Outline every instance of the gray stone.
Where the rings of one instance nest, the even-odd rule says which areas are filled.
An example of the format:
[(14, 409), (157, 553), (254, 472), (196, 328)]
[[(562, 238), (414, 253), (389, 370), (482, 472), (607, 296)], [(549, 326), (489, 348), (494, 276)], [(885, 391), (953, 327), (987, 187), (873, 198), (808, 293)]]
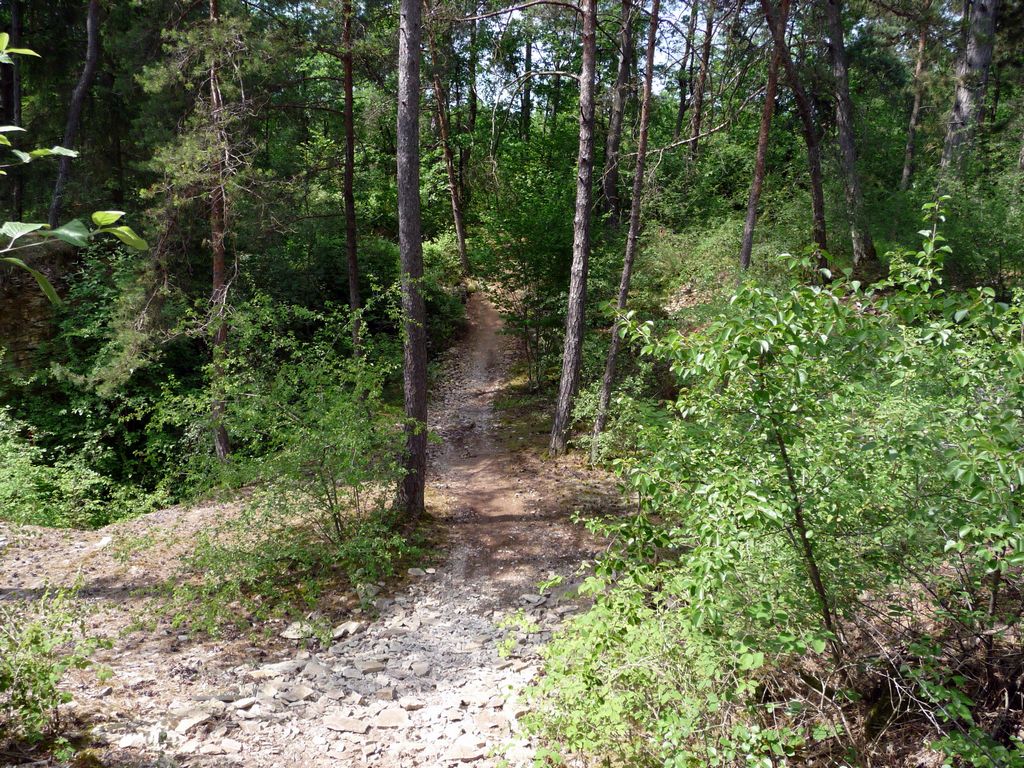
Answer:
[(283, 639), (298, 640), (312, 636), (314, 633), (313, 627), (307, 622), (292, 622), (280, 635)]
[(421, 709), (426, 705), (421, 699), (411, 696), (404, 696), (399, 699), (399, 705), (407, 711), (416, 711)]
[(404, 727), (409, 724), (409, 717), (407, 712), (403, 708), (393, 708), (382, 710), (376, 717), (374, 721), (374, 725), (379, 728), (395, 728)]
[(333, 631), (332, 634), (333, 639), (338, 640), (355, 634), (363, 629), (363, 624), (357, 621), (350, 620), (336, 626)]
[(298, 685), (287, 689), (281, 692), (280, 698), (290, 703), (298, 702), (307, 699), (315, 693), (315, 690), (305, 685)]
[(334, 731), (361, 734), (365, 734), (369, 729), (369, 725), (365, 722), (355, 718), (343, 716), (339, 714), (329, 714), (323, 718), (323, 725), (327, 728)]

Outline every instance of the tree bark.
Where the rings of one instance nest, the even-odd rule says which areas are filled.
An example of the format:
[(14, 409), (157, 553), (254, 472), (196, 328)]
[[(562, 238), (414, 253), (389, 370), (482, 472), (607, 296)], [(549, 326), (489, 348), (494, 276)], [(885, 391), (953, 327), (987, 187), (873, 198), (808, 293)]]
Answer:
[(706, 12), (706, 19), (698, 80), (694, 90), (693, 103), (693, 110), (690, 129), (690, 152), (691, 158), (696, 158), (698, 154), (699, 137), (702, 125), (704, 101), (709, 75), (710, 61), (714, 31), (714, 16), (716, 8), (716, 0), (709, 0)]
[(618, 191), (619, 183), (619, 158), (626, 102), (628, 91), (633, 46), (632, 33), (632, 0), (622, 0), (619, 42), (619, 54), (616, 80), (612, 90), (612, 99), (605, 146), (605, 161), (602, 179), (602, 187), (604, 207), (612, 225), (618, 227), (621, 216), (621, 203)]
[(421, 238), (419, 117), (420, 113), (420, 69), (422, 29), (421, 0), (400, 0), (398, 79), (397, 151), (398, 208), (403, 320), (403, 378), (406, 424), (405, 474), (399, 488), (398, 501), (409, 521), (418, 519), (424, 510), (427, 434), (427, 386), (426, 311), (420, 285), (423, 275), (423, 263)]
[(912, 106), (909, 120), (902, 173), (899, 187), (901, 191), (905, 191), (909, 188), (913, 173), (916, 149), (916, 135), (919, 124), (924, 92), (924, 80), (923, 76), (928, 33), (928, 25), (926, 21), (922, 20), (919, 31), (914, 77), (914, 92)]
[[(86, 22), (87, 36), (86, 54), (83, 69), (71, 97), (61, 146), (69, 149), (73, 148), (76, 140), (86, 97), (95, 79), (100, 53), (100, 0), (89, 0)], [(70, 176), (71, 158), (60, 156), (58, 166), (58, 173), (49, 210), (48, 220), (50, 227), (58, 227), (66, 184)]]
[[(223, 127), (223, 100), (219, 85), (219, 75), (217, 61), (215, 56), (210, 64), (209, 77), (211, 119), (217, 144), (212, 167), (213, 181), (211, 192), (210, 224), (212, 259), (212, 311), (215, 328), (213, 342), (214, 387), (215, 393), (211, 408), (215, 452), (219, 461), (226, 461), (230, 453), (230, 442), (224, 421), (225, 403), (219, 393), (223, 373), (222, 363), (226, 350), (228, 328), (224, 315), (227, 297), (226, 262), (225, 240), (227, 227), (225, 176), (227, 168), (227, 139)], [(218, 0), (209, 0), (209, 21), (212, 27), (219, 22)]]
[[(11, 116), (12, 124), (20, 127), (22, 123), (22, 108), (21, 65), (18, 57), (13, 57), (11, 95)], [(24, 217), (24, 173), (18, 168), (14, 174), (12, 189), (12, 205), (15, 221), (21, 221)], [(23, 27), (22, 4), (21, 0), (11, 0), (11, 22), (10, 43), (11, 47), (21, 47), (22, 43)]]
[(826, 263), (827, 240), (822, 175), (820, 157), (820, 138), (815, 124), (811, 103), (803, 87), (785, 39), (785, 25), (779, 19), (771, 0), (760, 0), (777, 51), (781, 51), (781, 62), (786, 73), (788, 83), (795, 100), (807, 151), (812, 205), (812, 238), (819, 252), (818, 256), (819, 266), (825, 267)]
[(594, 155), (594, 106), (597, 12), (597, 0), (582, 0), (583, 16), (582, 43), (582, 59), (580, 79), (578, 168), (577, 179), (573, 251), (562, 367), (559, 390), (549, 448), (551, 455), (564, 454), (572, 410), (579, 383), (585, 322), (585, 310), (590, 244), (590, 217)]
[(531, 76), (533, 47), (532, 30), (527, 26), (527, 36), (524, 59), (524, 77), (521, 104), (520, 126), (521, 136), (524, 142), (528, 142), (530, 137), (532, 110), (531, 86), (532, 80)]
[(453, 219), (456, 232), (458, 250), (463, 279), (469, 278), (470, 270), (466, 240), (463, 210), (450, 135), (450, 121), (447, 106), (447, 96), (441, 80), (439, 58), (433, 28), (428, 26), (428, 42), (431, 54), (432, 76), (438, 125), (448, 182)]
[[(473, 20), (470, 27), (468, 59), (467, 64), (468, 88), (465, 130), (469, 140), (464, 142), (460, 148), (460, 196), (464, 210), (470, 201), (470, 186), (467, 179), (469, 172), (472, 146), (474, 138), (478, 108), (477, 81), (478, 54), (477, 49), (477, 21)], [(476, 16), (477, 2), (473, 0), (471, 6), (473, 11), (472, 15)]]
[(857, 163), (857, 155), (853, 122), (853, 107), (849, 89), (848, 64), (845, 48), (842, 15), (842, 0), (826, 0), (826, 15), (835, 83), (836, 119), (841, 166), (843, 174), (847, 215), (851, 233), (854, 267), (877, 261), (877, 256), (864, 211), (863, 193)]
[[(630, 287), (633, 265), (638, 247), (640, 231), (645, 168), (650, 118), (654, 64), (660, 6), (660, 0), (653, 0), (649, 20), (640, 121), (637, 144), (637, 157), (634, 173), (629, 226), (617, 300), (617, 309), (620, 314), (626, 308)], [(617, 318), (613, 326), (593, 431), (591, 447), (591, 462), (596, 460), (598, 438), (606, 426), (611, 392), (614, 382), (618, 355), (621, 345), (621, 324)]]
[(354, 96), (352, 22), (353, 10), (352, 0), (343, 0), (343, 68), (345, 155), (345, 164), (343, 180), (343, 193), (346, 233), (346, 253), (350, 311), (353, 313), (352, 324), (353, 354), (357, 357), (361, 352), (361, 320), (359, 314), (361, 303), (357, 249), (357, 228), (354, 192), (355, 141), (354, 124)]
[(697, 21), (696, 4), (697, 0), (692, 0), (691, 5), (689, 22), (684, 51), (678, 75), (680, 94), (673, 136), (673, 141), (678, 141), (682, 134), (682, 129), (686, 112), (689, 106), (693, 84), (694, 47)]
[[(778, 81), (778, 75), (782, 54), (778, 46), (774, 46), (768, 69), (765, 96), (759, 130), (752, 184), (748, 198), (748, 203), (740, 254), (740, 264), (743, 271), (750, 267), (754, 233), (757, 217), (757, 210), (765, 176), (769, 135), (774, 110)], [(789, 0), (780, 0), (780, 22), (785, 25), (788, 15)]]
[(957, 67), (954, 103), (947, 130), (941, 162), (942, 171), (955, 170), (961, 165), (965, 148), (970, 144), (978, 127), (980, 113), (984, 103), (986, 87), (994, 49), (996, 19), (999, 5), (999, 0), (977, 0), (971, 4), (967, 42)]

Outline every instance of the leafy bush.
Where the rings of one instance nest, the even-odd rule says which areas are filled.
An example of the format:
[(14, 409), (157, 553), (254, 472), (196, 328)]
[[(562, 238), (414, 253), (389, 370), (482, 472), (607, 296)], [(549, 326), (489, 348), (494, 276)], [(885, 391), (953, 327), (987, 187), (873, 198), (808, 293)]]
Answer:
[(281, 308), (260, 302), (239, 318), (238, 333), (252, 342), (240, 347), (246, 352), (228, 363), (224, 384), (235, 449), (231, 463), (218, 469), (229, 482), (254, 487), (241, 512), (202, 536), (173, 592), (172, 609), (202, 628), (214, 632), (225, 620), (255, 618), (314, 605), (325, 585), (341, 577), (354, 586), (392, 575), (396, 562), (414, 550), (396, 529), (387, 509), (402, 473), (403, 416), (383, 401), (382, 390), (393, 362), (389, 354), (378, 360), (374, 336), (364, 337), (365, 354), (359, 358), (341, 357), (333, 349), (334, 340), (347, 337), (347, 314), (297, 313), (292, 319), (308, 321), (303, 334), (265, 333)]
[(537, 696), (539, 714), (534, 723), (555, 750), (589, 753), (615, 763), (675, 766), (865, 764), (876, 738), (894, 723), (915, 723), (953, 757), (996, 766), (1000, 750), (1019, 759), (1020, 700), (1002, 704), (991, 682), (1021, 675), (1019, 602), (1024, 546), (1018, 489), (1024, 477), (1024, 458), (1020, 456), (1024, 363), (1020, 332), (1024, 303), (998, 304), (990, 288), (952, 295), (942, 287), (942, 262), (948, 251), (936, 229), (942, 213), (929, 205), (927, 239), (919, 251), (891, 253), (892, 277), (869, 291), (839, 278), (827, 287), (797, 285), (783, 292), (748, 282), (737, 291), (726, 314), (695, 333), (656, 335), (651, 324), (633, 329), (646, 354), (671, 366), (681, 390), (665, 418), (647, 420), (637, 455), (618, 462), (624, 481), (640, 497), (640, 511), (629, 518), (592, 524), (617, 542), (585, 587), (597, 603), (552, 646)]
[(74, 593), (66, 590), (47, 591), (36, 601), (0, 604), (0, 746), (12, 742), (35, 744), (59, 732), (59, 707), (71, 700), (70, 694), (60, 688), (68, 670), (86, 668), (90, 663), (90, 657), (101, 642), (87, 635), (80, 611), (73, 605)]

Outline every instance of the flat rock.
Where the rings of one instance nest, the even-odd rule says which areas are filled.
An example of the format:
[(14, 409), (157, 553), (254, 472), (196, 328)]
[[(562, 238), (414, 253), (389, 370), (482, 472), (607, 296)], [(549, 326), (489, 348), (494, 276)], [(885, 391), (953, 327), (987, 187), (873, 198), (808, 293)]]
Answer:
[(379, 728), (395, 728), (404, 727), (409, 724), (409, 717), (407, 711), (401, 708), (389, 708), (380, 712), (376, 717), (374, 721), (374, 725)]
[(355, 634), (363, 629), (363, 625), (361, 622), (350, 620), (336, 626), (333, 631), (332, 634), (333, 639), (338, 640)]
[(399, 704), (405, 711), (416, 711), (422, 709), (426, 704), (419, 698), (411, 696), (404, 696), (399, 699)]
[(178, 721), (175, 727), (176, 732), (182, 735), (186, 734), (192, 729), (198, 725), (211, 719), (212, 715), (209, 711), (196, 708), (180, 713)]
[(369, 725), (364, 721), (358, 719), (337, 714), (330, 714), (323, 718), (323, 725), (330, 730), (334, 731), (361, 734), (365, 734), (369, 729)]
[(285, 630), (281, 632), (280, 636), (285, 639), (296, 640), (303, 639), (312, 636), (314, 633), (313, 627), (307, 622), (294, 622), (288, 625)]
[(446, 757), (448, 761), (471, 762), (485, 758), (485, 753), (486, 743), (478, 737), (468, 734), (464, 734), (456, 739), (448, 751)]
[(302, 701), (312, 696), (316, 691), (308, 686), (302, 685), (297, 685), (280, 692), (280, 698), (290, 703)]

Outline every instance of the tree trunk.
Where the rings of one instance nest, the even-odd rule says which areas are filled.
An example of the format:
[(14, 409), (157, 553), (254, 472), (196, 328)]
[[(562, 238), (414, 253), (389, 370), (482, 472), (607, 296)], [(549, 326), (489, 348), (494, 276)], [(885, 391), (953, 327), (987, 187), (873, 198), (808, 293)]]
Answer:
[(594, 155), (594, 103), (597, 15), (597, 0), (583, 0), (582, 59), (580, 79), (578, 166), (572, 262), (562, 368), (557, 402), (549, 448), (551, 455), (564, 454), (572, 410), (579, 383), (585, 322), (585, 310), (590, 242), (590, 220)]
[[(617, 309), (620, 314), (626, 307), (630, 288), (632, 270), (637, 250), (640, 232), (642, 199), (650, 117), (654, 64), (660, 6), (660, 0), (653, 0), (649, 23), (639, 130), (637, 144), (637, 157), (634, 173), (629, 226), (617, 300)], [(591, 462), (596, 460), (598, 438), (605, 428), (617, 362), (617, 357), (621, 344), (620, 323), (617, 318), (612, 328), (608, 354), (599, 397), (598, 409), (594, 424), (591, 448)]]
[(603, 199), (605, 210), (609, 215), (611, 224), (617, 228), (621, 217), (621, 203), (618, 192), (619, 182), (619, 158), (633, 47), (632, 30), (632, 0), (622, 0), (619, 43), (619, 54), (616, 80), (612, 90), (612, 99), (606, 139), (604, 172), (602, 178)]
[[(214, 389), (219, 392), (214, 396), (211, 411), (214, 434), (214, 445), (217, 458), (225, 462), (230, 454), (230, 442), (224, 422), (225, 403), (219, 394), (223, 374), (222, 363), (226, 350), (228, 329), (224, 314), (227, 299), (226, 256), (225, 240), (227, 227), (225, 176), (227, 168), (227, 138), (223, 129), (223, 100), (219, 85), (218, 63), (214, 57), (209, 69), (211, 118), (217, 142), (216, 152), (213, 164), (213, 184), (211, 190), (210, 224), (212, 259), (212, 311), (215, 328), (213, 341)], [(219, 19), (218, 0), (209, 0), (209, 19), (211, 26), (216, 25)]]
[(433, 28), (428, 26), (428, 43), (430, 48), (432, 69), (432, 78), (437, 118), (444, 160), (447, 174), (450, 198), (457, 238), (457, 244), (463, 280), (469, 277), (470, 271), (466, 242), (463, 210), (450, 135), (450, 123), (447, 105), (447, 96), (441, 80), (439, 58)]
[(788, 83), (795, 100), (807, 151), (812, 205), (812, 238), (819, 252), (818, 256), (819, 266), (825, 267), (826, 263), (825, 253), (827, 248), (826, 226), (822, 175), (820, 157), (820, 138), (815, 125), (811, 103), (802, 85), (785, 39), (785, 25), (779, 19), (771, 0), (761, 0), (762, 8), (777, 51), (781, 51), (781, 62), (786, 73)]
[(928, 32), (928, 26), (926, 21), (922, 21), (920, 26), (914, 76), (914, 91), (912, 107), (908, 126), (903, 168), (899, 187), (901, 191), (906, 191), (909, 187), (914, 170), (914, 164), (916, 148), (916, 135), (919, 123), (924, 91), (924, 80), (923, 76)]
[[(86, 97), (94, 81), (100, 54), (99, 26), (100, 22), (100, 0), (89, 0), (86, 23), (87, 33), (87, 43), (85, 61), (80, 77), (73, 91), (68, 111), (62, 143), (63, 147), (70, 149), (74, 148)], [(61, 213), (65, 188), (70, 175), (71, 157), (60, 156), (57, 177), (49, 211), (48, 220), (50, 227), (57, 227)]]
[(859, 175), (853, 123), (853, 107), (849, 89), (848, 67), (842, 18), (842, 0), (827, 0), (825, 4), (835, 85), (836, 119), (841, 166), (843, 174), (847, 215), (850, 226), (854, 267), (878, 261), (864, 210), (863, 193)]
[(694, 91), (690, 135), (690, 152), (691, 158), (696, 158), (698, 154), (699, 137), (702, 125), (704, 100), (708, 81), (714, 30), (714, 16), (716, 8), (716, 0), (710, 0), (706, 12), (706, 19), (698, 80)]
[[(768, 69), (764, 103), (759, 130), (752, 184), (748, 198), (748, 203), (740, 254), (740, 264), (743, 271), (750, 267), (754, 233), (757, 217), (757, 210), (765, 176), (769, 135), (777, 91), (778, 75), (782, 54), (778, 46), (774, 46)], [(780, 0), (780, 21), (785, 26), (788, 15), (789, 0)]]
[(689, 22), (683, 57), (681, 61), (678, 76), (680, 94), (673, 136), (673, 141), (678, 141), (682, 134), (682, 129), (686, 112), (690, 104), (691, 91), (693, 86), (694, 45), (695, 39), (697, 18), (696, 7), (696, 0), (692, 1)]
[(520, 126), (521, 136), (524, 142), (528, 142), (530, 135), (532, 111), (531, 86), (532, 56), (533, 50), (532, 31), (528, 26), (524, 60), (524, 77), (521, 104)]
[(400, 0), (398, 77), (397, 160), (399, 234), (404, 338), (404, 357), (403, 374), (406, 426), (405, 473), (399, 491), (399, 503), (410, 521), (416, 520), (424, 511), (427, 434), (427, 386), (426, 311), (420, 285), (423, 275), (422, 243), (421, 238), (419, 116), (420, 110), (421, 0)]
[[(15, 56), (12, 69), (11, 110), (12, 124), (20, 127), (22, 123), (22, 108), (21, 67), (19, 57)], [(21, 0), (11, 0), (10, 13), (11, 17), (10, 47), (21, 47), (23, 30), (22, 4)], [(14, 174), (12, 194), (14, 221), (21, 221), (24, 216), (24, 173), (18, 168)]]
[(354, 190), (354, 174), (355, 152), (352, 18), (354, 12), (351, 0), (343, 0), (343, 66), (345, 157), (345, 164), (343, 180), (343, 193), (346, 233), (346, 252), (350, 310), (353, 314), (352, 326), (353, 354), (357, 356), (361, 353), (361, 323), (359, 315), (361, 304), (357, 250), (357, 232)]
[[(465, 132), (468, 136), (468, 141), (464, 141), (460, 149), (460, 198), (464, 208), (470, 203), (470, 186), (468, 182), (471, 154), (471, 149), (474, 139), (478, 108), (477, 81), (478, 54), (477, 49), (477, 26), (478, 22), (475, 20), (471, 22), (469, 37), (468, 67), (468, 94), (467, 98), (468, 106), (466, 117)], [(473, 11), (472, 15), (476, 16), (477, 4), (474, 0), (471, 5)]]
[(966, 47), (958, 62), (953, 109), (949, 120), (941, 162), (942, 170), (957, 169), (962, 161), (965, 147), (971, 142), (978, 126), (981, 108), (984, 103), (986, 87), (994, 49), (996, 19), (999, 5), (998, 0), (977, 0), (971, 5), (970, 24)]

